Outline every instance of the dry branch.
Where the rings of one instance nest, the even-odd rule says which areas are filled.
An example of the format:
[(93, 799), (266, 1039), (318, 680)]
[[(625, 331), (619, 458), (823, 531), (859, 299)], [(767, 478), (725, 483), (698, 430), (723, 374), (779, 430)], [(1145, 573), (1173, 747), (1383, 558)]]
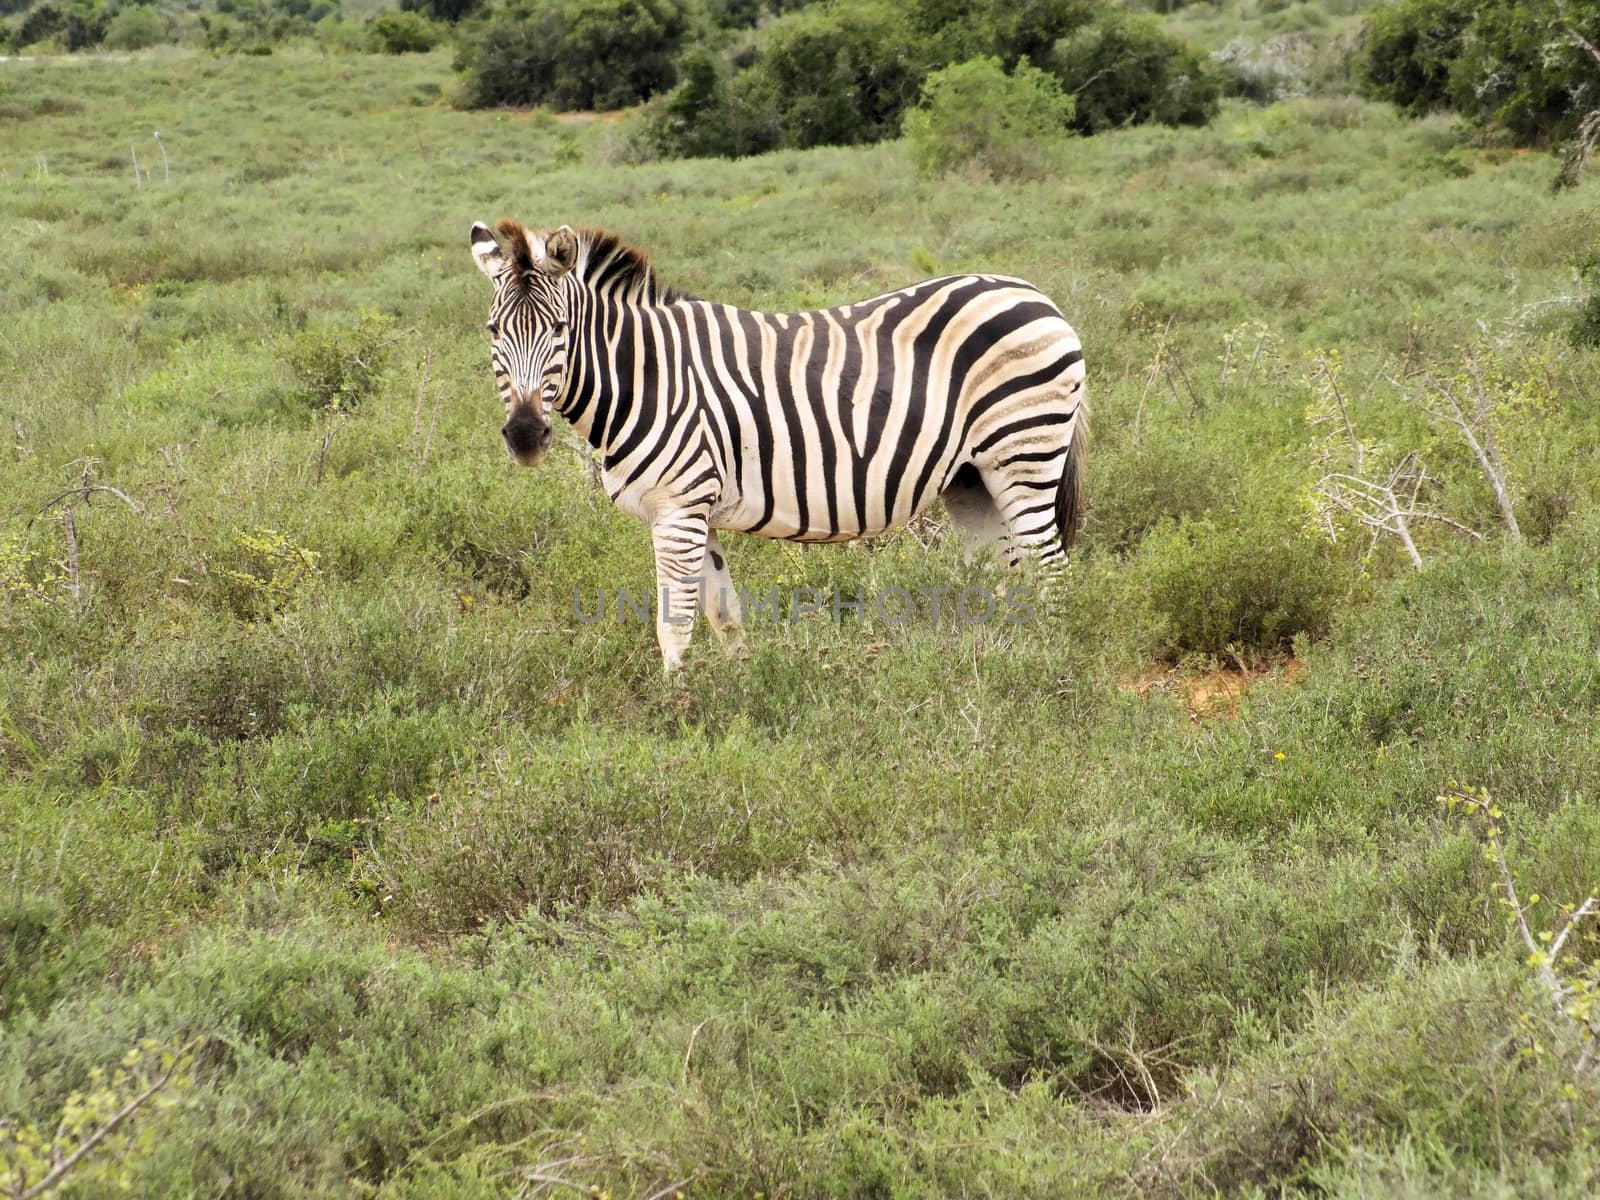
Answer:
[(16, 1200), (32, 1200), (60, 1183), (67, 1173), (91, 1151), (160, 1091), (170, 1080), (178, 1065), (203, 1039), (195, 1039), (179, 1050), (162, 1075), (80, 1143), (74, 1151), (55, 1165), (50, 1172), (37, 1183), (12, 1193)]

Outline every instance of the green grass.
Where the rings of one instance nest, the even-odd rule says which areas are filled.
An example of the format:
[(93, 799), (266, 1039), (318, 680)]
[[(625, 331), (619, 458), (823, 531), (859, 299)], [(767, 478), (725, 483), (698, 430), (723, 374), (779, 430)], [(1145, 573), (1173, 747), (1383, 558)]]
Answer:
[[(1059, 145), (1037, 179), (920, 179), (901, 144), (723, 162), (635, 162), (626, 123), (449, 110), (448, 57), (215, 59), (170, 53), (125, 62), (6, 64), (0, 72), (0, 439), (0, 1110), (26, 1138), (48, 1139), (75, 1093), (111, 1113), (189, 1046), (162, 1095), (69, 1176), (66, 1194), (500, 1196), (560, 1185), (645, 1197), (677, 1183), (688, 1196), (1589, 1195), (1596, 1179), (1596, 1093), (1511, 936), (1477, 829), (1434, 799), (1450, 778), (1494, 788), (1524, 889), (1575, 904), (1600, 882), (1595, 605), (1600, 596), (1597, 352), (1569, 346), (1574, 268), (1600, 224), (1594, 184), (1551, 198), (1548, 159), (1460, 148), (1453, 128), (1339, 96), (1225, 111), (1207, 130), (1140, 129)], [(651, 584), (648, 534), (604, 501), (573, 435), (533, 473), (505, 462), (467, 227), (507, 214), (537, 225), (601, 223), (650, 251), (664, 278), (694, 293), (770, 309), (838, 302), (963, 267), (1022, 273), (1054, 295), (1085, 341), (1094, 414), (1089, 513), (1065, 612), (1039, 623), (757, 621), (740, 656), (700, 633), (682, 686), (663, 683), (649, 626), (577, 619), (572, 596)], [(1348, 532), (1331, 545), (1309, 517), (1305, 490), (1345, 453), (1306, 370), (1315, 349), (1340, 351), (1351, 412), (1377, 463), (1420, 448), (1437, 483), (1428, 503), (1486, 536), (1418, 527), (1427, 570)], [(996, 568), (964, 560), (938, 515), (875, 545), (805, 548), (729, 538), (735, 580), (752, 589), (996, 586)], [(1389, 377), (1461, 372), (1487, 363), (1525, 544), (1511, 545), (1465, 445), (1400, 398)], [(1251, 668), (1237, 717), (1192, 720), (1183, 681), (1215, 664)], [(338, 355), (383, 340), (376, 373), (339, 375)]]

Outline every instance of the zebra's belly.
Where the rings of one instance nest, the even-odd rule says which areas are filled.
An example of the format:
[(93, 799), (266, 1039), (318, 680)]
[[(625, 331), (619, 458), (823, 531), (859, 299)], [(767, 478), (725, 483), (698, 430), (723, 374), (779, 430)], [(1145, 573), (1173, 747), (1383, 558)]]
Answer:
[(792, 496), (787, 501), (776, 497), (770, 507), (763, 496), (728, 498), (709, 515), (712, 528), (747, 533), (768, 538), (822, 543), (841, 542), (878, 535), (910, 521), (933, 497), (932, 489), (915, 507), (907, 495), (898, 496), (892, 512), (884, 513), (882, 496), (867, 499), (865, 514), (859, 512), (854, 494), (835, 491), (830, 505), (826, 492), (810, 496), (803, 512)]

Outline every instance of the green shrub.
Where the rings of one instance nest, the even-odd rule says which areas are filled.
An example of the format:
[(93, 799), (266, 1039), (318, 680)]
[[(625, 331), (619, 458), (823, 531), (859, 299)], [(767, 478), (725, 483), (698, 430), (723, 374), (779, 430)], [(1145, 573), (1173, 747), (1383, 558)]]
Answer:
[(971, 164), (998, 179), (1038, 173), (1043, 143), (1062, 134), (1074, 113), (1073, 99), (1062, 94), (1057, 79), (1022, 60), (1009, 76), (998, 58), (975, 59), (934, 73), (924, 81), (921, 105), (906, 114), (904, 128), (912, 156), (922, 174), (933, 175)]
[(368, 23), (368, 34), (375, 49), (387, 54), (423, 53), (433, 49), (443, 41), (445, 34), (433, 21), (417, 13), (400, 11), (381, 14)]
[(781, 116), (752, 71), (733, 76), (716, 56), (701, 47), (690, 50), (679, 64), (681, 84), (667, 96), (657, 98), (647, 109), (640, 139), (653, 152), (674, 157), (715, 157), (738, 158), (776, 148), (781, 132)]
[(1206, 124), (1216, 113), (1222, 84), (1200, 49), (1167, 31), (1158, 17), (1112, 10), (1057, 44), (1047, 63), (1077, 103), (1073, 126), (1084, 133), (1096, 133), (1126, 125), (1153, 122), (1174, 126)]
[(777, 149), (874, 142), (898, 134), (904, 110), (915, 100), (922, 81), (935, 62), (931, 48), (919, 38), (902, 12), (889, 4), (878, 2), (848, 7), (812, 6), (784, 16), (764, 31), (749, 63), (736, 70), (700, 50), (687, 57), (683, 87), (655, 106), (647, 118), (643, 139), (660, 154), (737, 157)]
[(1163, 521), (1201, 515), (1224, 498), (1231, 483), (1231, 460), (1218, 451), (1197, 442), (1188, 426), (1171, 421), (1144, 432), (1138, 445), (1095, 447), (1093, 500), (1084, 534), (1095, 549), (1121, 554), (1132, 550)]
[[(1186, 1182), (1226, 1194), (1244, 1194), (1265, 1183), (1292, 1177), (1304, 1180), (1315, 1163), (1330, 1168), (1357, 1146), (1415, 1145), (1433, 1147), (1434, 1171), (1450, 1163), (1501, 1175), (1506, 1146), (1550, 1148), (1592, 1144), (1592, 1133), (1574, 1134), (1565, 1114), (1589, 1109), (1598, 1090), (1593, 1072), (1572, 1073), (1551, 1060), (1549, 1046), (1561, 1037), (1531, 985), (1531, 973), (1495, 962), (1449, 963), (1397, 971), (1391, 982), (1347, 998), (1324, 1003), (1308, 1027), (1197, 1089), (1190, 1128), (1143, 1182), (1150, 1192), (1164, 1194)], [(1423, 1187), (1404, 1195), (1462, 1194)], [(1494, 1187), (1481, 1195), (1527, 1195)], [(1543, 1195), (1575, 1195), (1578, 1191), (1555, 1189)], [(1383, 1189), (1339, 1194), (1397, 1194)]]
[(690, 28), (687, 0), (527, 0), (516, 6), (499, 11), (463, 42), (455, 66), (467, 72), (466, 103), (471, 107), (546, 105), (560, 109), (609, 110), (635, 104), (672, 87), (676, 79), (673, 61)]
[(1141, 548), (1142, 574), (1149, 604), (1162, 623), (1161, 653), (1175, 659), (1191, 653), (1247, 659), (1289, 647), (1298, 635), (1316, 636), (1325, 631), (1336, 601), (1336, 577), (1319, 541), (1299, 528), (1290, 511), (1246, 511), (1231, 520), (1214, 516), (1185, 518), (1156, 529)]
[(983, 56), (997, 56), (1009, 69), (1025, 58), (1042, 63), (1057, 41), (1091, 22), (1106, 7), (1102, 0), (910, 0), (906, 9), (913, 27), (935, 47), (937, 62), (956, 62)]
[(135, 6), (121, 9), (108, 23), (104, 42), (109, 48), (121, 50), (134, 50), (148, 48), (168, 41), (168, 31), (166, 21), (150, 7)]
[(287, 358), (301, 386), (295, 400), (309, 410), (349, 413), (374, 394), (389, 355), (389, 332), (393, 322), (380, 314), (362, 312), (354, 329), (326, 327), (309, 330), (296, 335), (288, 350)]
[[(1033, 0), (1020, 6), (969, 0), (928, 0), (905, 7), (874, 0), (859, 5), (811, 5), (773, 21), (725, 61), (702, 49), (685, 63), (683, 88), (653, 108), (643, 134), (648, 147), (668, 155), (713, 154), (734, 157), (773, 149), (859, 144), (896, 136), (932, 72), (950, 62), (986, 58), (1013, 70), (1026, 59), (1048, 62), (1063, 86), (1050, 89), (1035, 69), (1017, 70), (1012, 82), (996, 84), (989, 68), (977, 67), (935, 85), (946, 113), (931, 120), (948, 128), (927, 138), (951, 142), (949, 151), (931, 151), (931, 162), (972, 161), (971, 145), (990, 144), (988, 169), (996, 176), (1024, 171), (1029, 151), (1017, 142), (1033, 136), (995, 127), (1018, 123), (1027, 130), (1042, 129), (1077, 92), (1073, 126), (1087, 132), (1150, 120), (1173, 124), (1203, 123), (1215, 112), (1221, 85), (1199, 50), (1165, 32), (1157, 18), (1125, 17), (1090, 0)], [(999, 88), (999, 106), (979, 105), (976, 93)], [(958, 133), (956, 110), (971, 101), (978, 109), (961, 115), (971, 127)]]
[(1570, 339), (1574, 345), (1585, 347), (1600, 347), (1600, 239), (1596, 239), (1595, 245), (1584, 255), (1579, 258), (1576, 264), (1589, 292), (1570, 331)]

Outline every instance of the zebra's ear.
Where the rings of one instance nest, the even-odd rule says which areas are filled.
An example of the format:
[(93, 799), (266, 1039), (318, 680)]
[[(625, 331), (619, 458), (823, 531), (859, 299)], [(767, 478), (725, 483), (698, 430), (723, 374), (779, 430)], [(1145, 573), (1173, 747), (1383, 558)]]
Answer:
[(557, 276), (563, 275), (576, 265), (579, 248), (578, 235), (568, 226), (564, 225), (549, 235), (544, 248), (550, 272)]
[(470, 243), (473, 256), (480, 270), (491, 279), (497, 278), (506, 261), (498, 244), (489, 228), (480, 221), (471, 226)]

